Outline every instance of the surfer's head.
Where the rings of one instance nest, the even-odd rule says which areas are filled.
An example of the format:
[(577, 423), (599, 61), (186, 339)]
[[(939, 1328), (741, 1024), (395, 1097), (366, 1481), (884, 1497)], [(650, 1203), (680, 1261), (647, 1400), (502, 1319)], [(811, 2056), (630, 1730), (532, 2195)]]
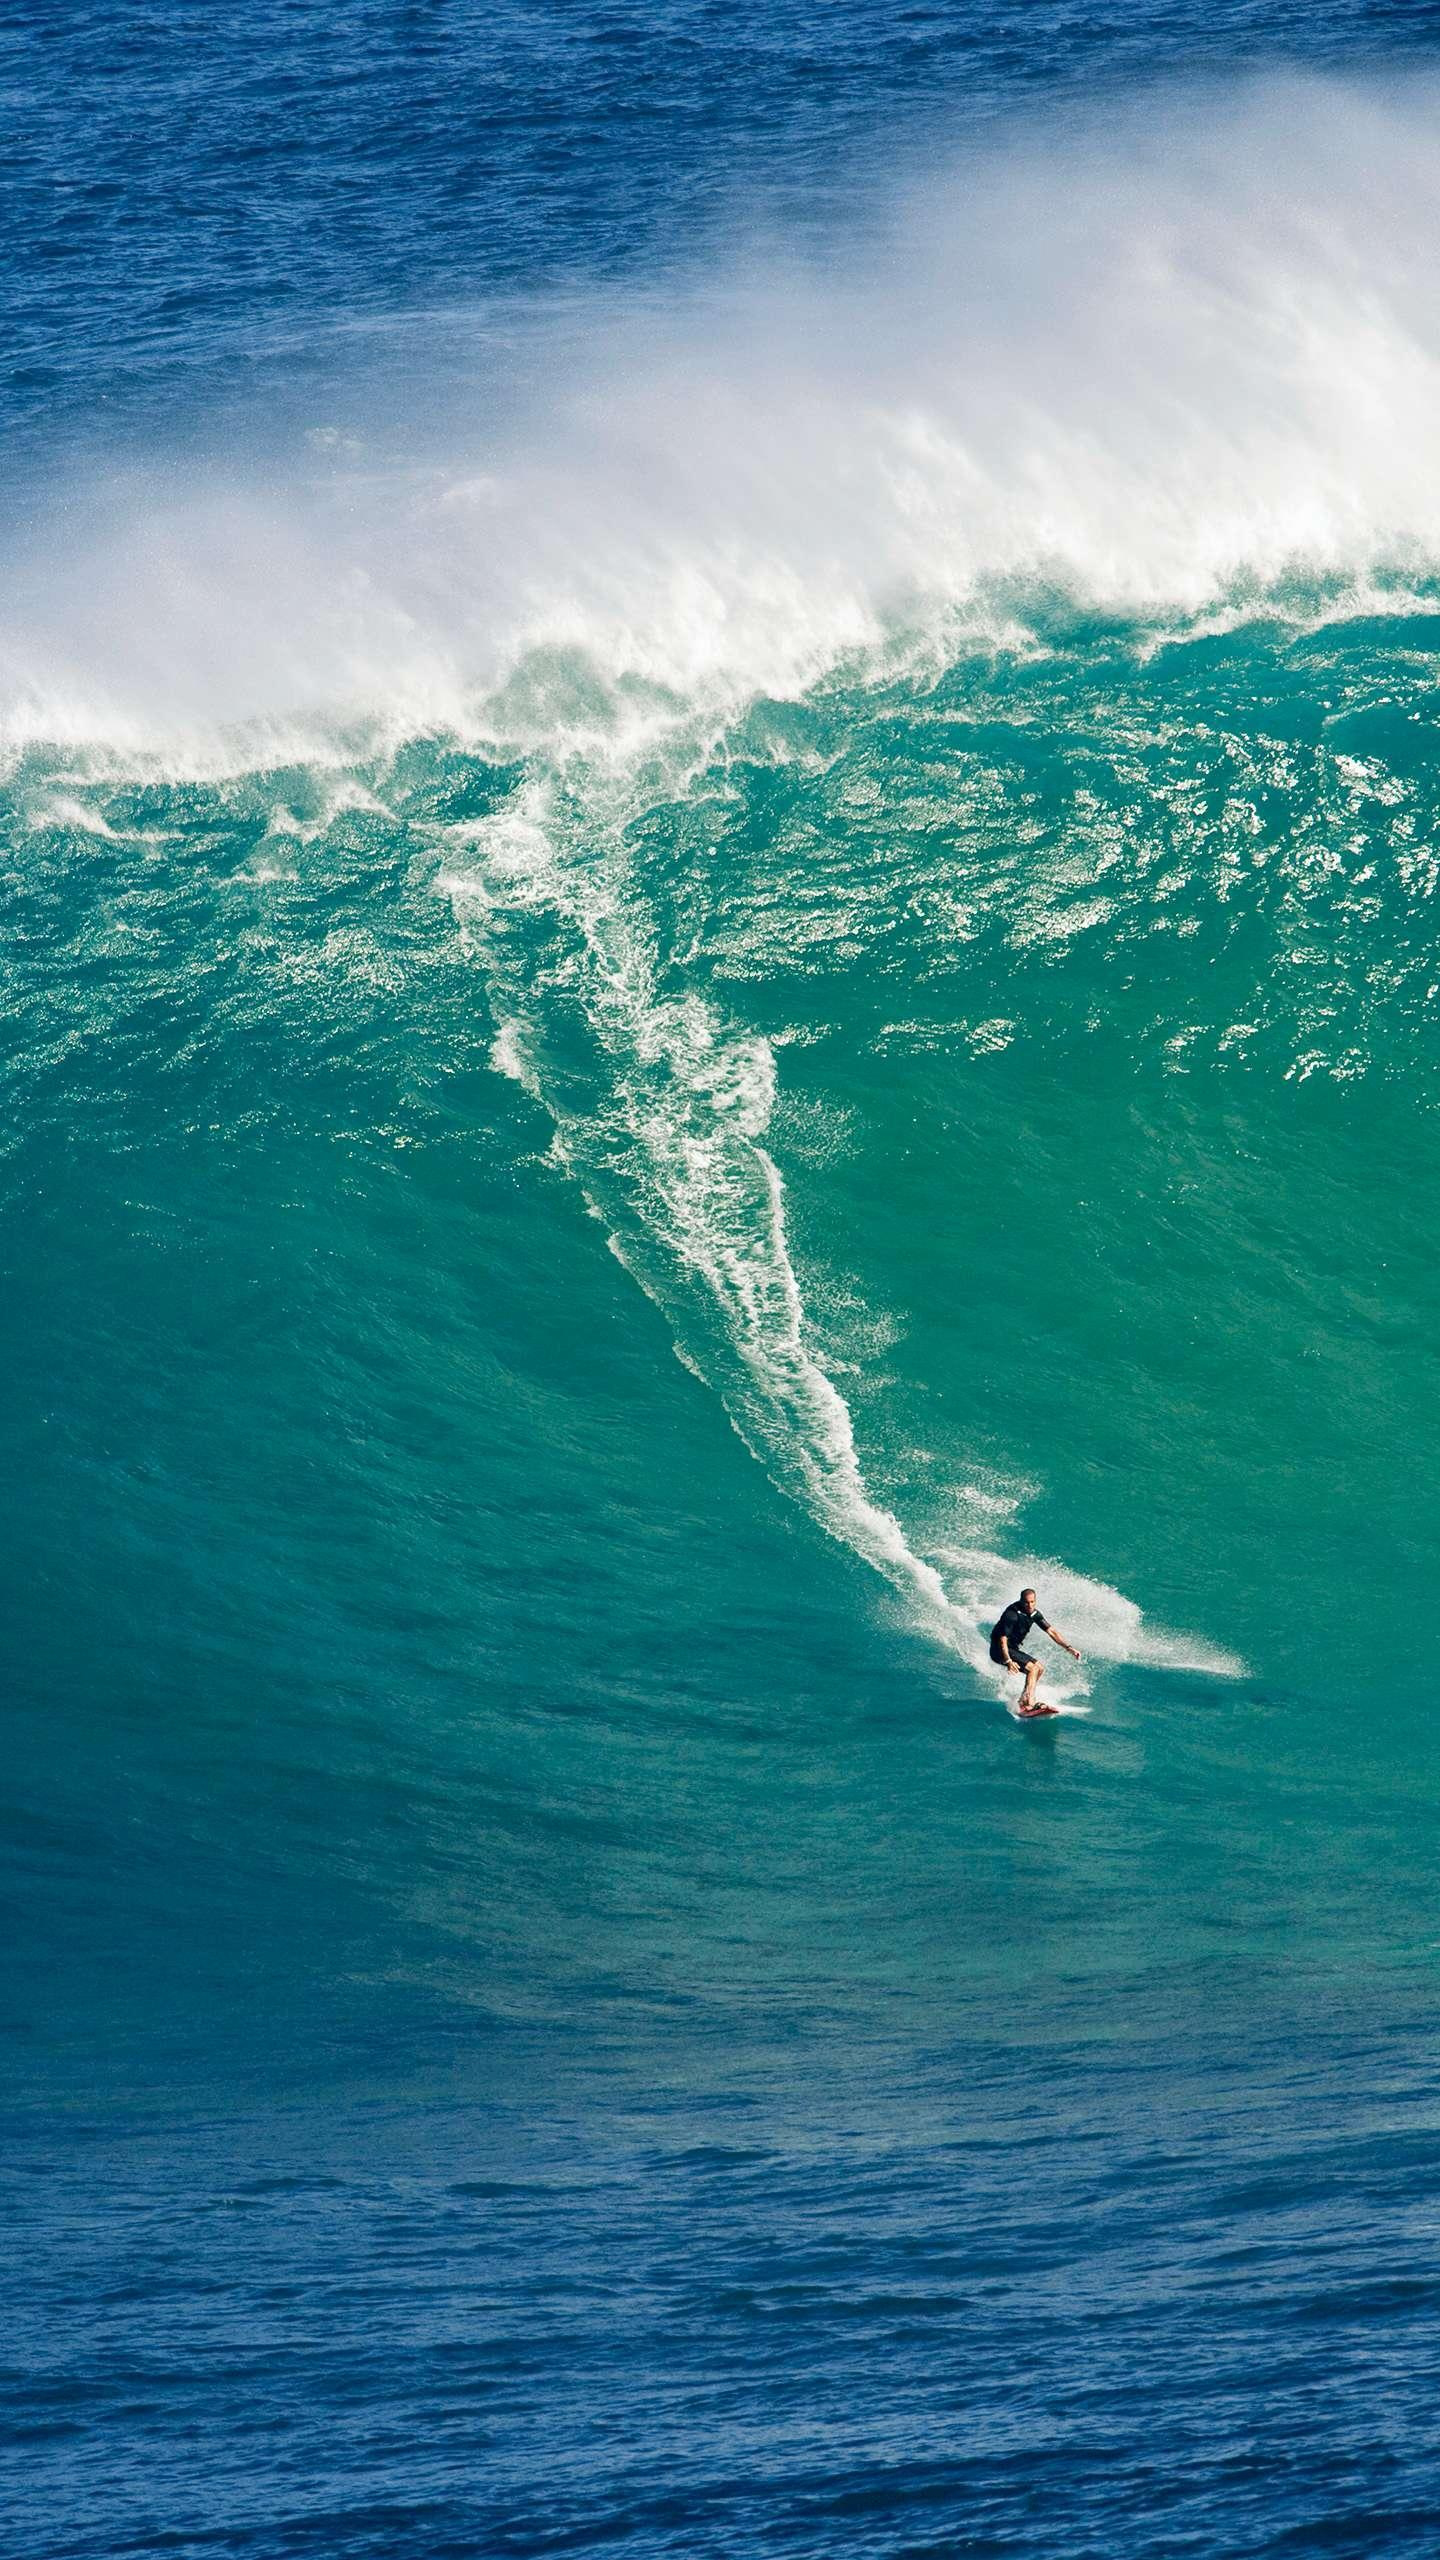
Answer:
[(1021, 1601), (1028, 1607), (1033, 1608), (1037, 1598), (1037, 1594), (1033, 1587), (1022, 1588)]

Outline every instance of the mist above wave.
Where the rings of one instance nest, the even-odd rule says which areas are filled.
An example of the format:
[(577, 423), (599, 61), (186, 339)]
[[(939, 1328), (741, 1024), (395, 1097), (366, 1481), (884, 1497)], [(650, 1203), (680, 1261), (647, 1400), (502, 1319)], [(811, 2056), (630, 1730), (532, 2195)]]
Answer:
[(795, 692), (841, 658), (914, 639), (1023, 634), (1038, 590), (1084, 608), (1173, 623), (1316, 579), (1353, 596), (1375, 578), (1422, 578), (1440, 558), (1440, 162), (1433, 151), (1440, 83), (1417, 76), (1391, 86), (1269, 80), (1230, 92), (1147, 93), (1120, 110), (1011, 129), (958, 159), (935, 148), (855, 225), (823, 270), (753, 240), (668, 297), (609, 298), (578, 325), (532, 314), (523, 366), (477, 329), (473, 371), (456, 359), (462, 328), (428, 366), (416, 332), (414, 450), (399, 460), (319, 424), (295, 466), (174, 463), (119, 491), (59, 492), (8, 561), (0, 663), (10, 733), (143, 748), (249, 720), (376, 717), (397, 728), (497, 726), (536, 744), (613, 732), (616, 714), (557, 664), (649, 689), (620, 719), (647, 729), (672, 698)]

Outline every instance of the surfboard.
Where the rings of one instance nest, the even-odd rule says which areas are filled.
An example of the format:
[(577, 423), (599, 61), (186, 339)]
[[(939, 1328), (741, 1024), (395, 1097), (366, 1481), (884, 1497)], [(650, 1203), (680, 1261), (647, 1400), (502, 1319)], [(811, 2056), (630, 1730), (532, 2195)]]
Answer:
[(1014, 1698), (1006, 1697), (1001, 1701), (1014, 1721), (1026, 1723), (1045, 1721), (1061, 1717), (1087, 1717), (1091, 1712), (1091, 1701), (1083, 1697), (1073, 1697), (1062, 1692), (1051, 1698), (1038, 1701), (1038, 1711), (1027, 1715), (1020, 1709), (1018, 1693)]

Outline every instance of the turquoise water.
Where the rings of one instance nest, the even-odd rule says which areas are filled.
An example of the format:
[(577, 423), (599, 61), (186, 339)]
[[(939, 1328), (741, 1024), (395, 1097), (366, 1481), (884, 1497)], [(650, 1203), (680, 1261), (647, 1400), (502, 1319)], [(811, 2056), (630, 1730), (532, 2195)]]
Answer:
[[(803, 100), (704, 19), (676, 20), (670, 71), (586, 19), (571, 103), (529, 22), (351, 39), (386, 256), (353, 203), (339, 89), (289, 153), (293, 27), (257, 21), (274, 189), (244, 315), (227, 91), (209, 88), (189, 215), (101, 117), (74, 220), (96, 251), (90, 302), (53, 285), (45, 226), (14, 290), (25, 339), (0, 628), (6, 1728), (8, 2428), (26, 2554), (510, 2554), (1424, 2552), (1433, 2546), (1436, 1886), (1434, 1092), (1440, 796), (1435, 96), (1407, 22), (1223, 11), (1209, 32), (1048, 12), (1043, 65), (1003, 13), (914, 24), (914, 63), (858, 8), (837, 15)], [(1019, 1727), (985, 1661), (989, 1623), (1024, 1580), (1085, 1657), (1046, 1661), (1061, 1716)], [(507, 65), (488, 178), (433, 97)], [(164, 9), (145, 20), (147, 98), (173, 119), (191, 78)], [(51, 323), (73, 309), (82, 345), (37, 445)], [(677, 239), (687, 167), (708, 207)]]
[[(1424, 1962), (1432, 1928), (1430, 1687), (1414, 1624), (1436, 1560), (1422, 1493), (1431, 1419), (1428, 1085), (1435, 767), (1429, 618), (1402, 612), (1187, 638), (1084, 625), (900, 677), (862, 669), (637, 756), (499, 757), (434, 739), (345, 764), (196, 781), (96, 781), (33, 751), (14, 773), (8, 1009), (25, 1109), (6, 1175), (26, 1243), (10, 1274), (25, 1352), (8, 1385), (27, 1498), (12, 1539), (32, 1642), (31, 1784), (99, 1828), (90, 1928), (141, 1884), (136, 1993), (184, 2006), (198, 1950), (166, 1943), (178, 1861), (213, 1931), (241, 1927), (268, 2006), (299, 1927), (371, 1978), (346, 2001), (460, 2000), (518, 2023), (561, 2019), (598, 1981), (624, 2035), (771, 2034), (813, 2002), (842, 2034), (944, 2029), (993, 1991), (1115, 1986), (1162, 2018), (1218, 1971), (1264, 2001), (1291, 1977)], [(1061, 1730), (1016, 1735), (978, 1668), (989, 1618), (1024, 1568), (1088, 1658)], [(56, 1765), (57, 1695), (84, 1738)]]

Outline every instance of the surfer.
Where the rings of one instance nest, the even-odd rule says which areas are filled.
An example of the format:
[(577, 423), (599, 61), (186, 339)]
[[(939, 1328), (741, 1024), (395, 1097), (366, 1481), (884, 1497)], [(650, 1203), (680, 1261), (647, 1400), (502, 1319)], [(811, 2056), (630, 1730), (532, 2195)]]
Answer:
[(1033, 1627), (1038, 1626), (1059, 1646), (1079, 1662), (1081, 1653), (1048, 1621), (1038, 1608), (1036, 1590), (1028, 1587), (1003, 1612), (991, 1632), (990, 1658), (999, 1668), (1024, 1674), (1025, 1684), (1018, 1711), (1022, 1716), (1041, 1715), (1057, 1711), (1036, 1703), (1035, 1691), (1043, 1669), (1037, 1660), (1023, 1649)]

